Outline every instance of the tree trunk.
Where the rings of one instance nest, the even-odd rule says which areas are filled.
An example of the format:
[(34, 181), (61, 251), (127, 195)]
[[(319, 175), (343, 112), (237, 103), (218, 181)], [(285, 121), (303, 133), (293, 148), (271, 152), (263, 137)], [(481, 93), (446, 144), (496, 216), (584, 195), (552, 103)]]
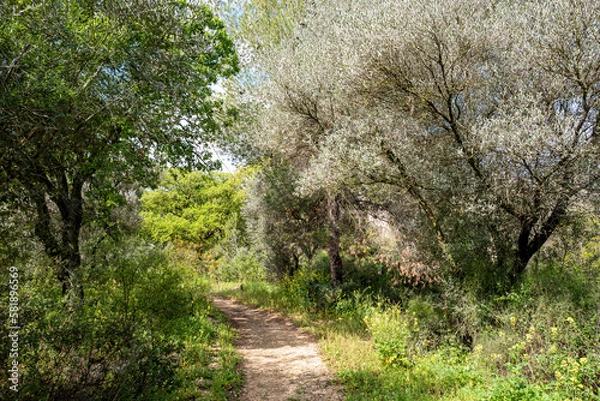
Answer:
[(63, 289), (63, 294), (65, 294), (74, 287), (73, 277), (81, 264), (81, 260), (79, 239), (82, 223), (83, 211), (81, 190), (73, 187), (73, 191), (65, 197), (61, 197), (58, 203), (63, 222), (62, 233), (63, 254), (61, 258), (63, 262), (63, 267), (59, 279), (62, 283)]
[(300, 264), (299, 263), (299, 255), (294, 251), (292, 254), (292, 258), (293, 262), (290, 266), (288, 273), (288, 277), (293, 277), (295, 274), (299, 269)]
[(513, 265), (509, 275), (511, 285), (515, 285), (520, 281), (531, 258), (539, 251), (559, 225), (564, 218), (567, 212), (567, 208), (570, 198), (569, 196), (565, 195), (560, 197), (551, 212), (539, 225), (540, 227), (536, 233), (532, 235), (536, 221), (531, 218), (523, 219), (521, 223), (521, 229), (518, 240), (518, 247)]
[(328, 192), (328, 201), (327, 199), (328, 207), (329, 229), (329, 253), (330, 265), (331, 283), (334, 287), (343, 283), (343, 265), (340, 253), (340, 248), (339, 244), (340, 238), (340, 230), (339, 226), (340, 212), (338, 200), (336, 196)]
[[(49, 256), (58, 260), (58, 268), (56, 272), (57, 279), (61, 281), (63, 296), (74, 288), (74, 275), (81, 264), (80, 246), (79, 239), (83, 218), (83, 179), (75, 179), (71, 186), (67, 185), (66, 177), (63, 177), (63, 184), (60, 192), (46, 195), (43, 191), (36, 192), (35, 199), (37, 216), (35, 233), (44, 246), (45, 251)], [(48, 204), (50, 198), (57, 205), (60, 213), (61, 234), (58, 238), (52, 231), (51, 214)], [(83, 289), (80, 285), (77, 291), (80, 297), (83, 293)]]

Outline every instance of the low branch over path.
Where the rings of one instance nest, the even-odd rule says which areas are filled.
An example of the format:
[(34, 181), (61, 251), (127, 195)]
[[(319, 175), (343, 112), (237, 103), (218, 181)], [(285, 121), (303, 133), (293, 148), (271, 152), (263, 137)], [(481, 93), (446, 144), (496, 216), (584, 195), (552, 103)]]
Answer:
[(317, 344), (305, 333), (296, 328), (291, 322), (265, 311), (248, 307), (227, 299), (215, 298), (213, 304), (228, 316), (232, 324), (241, 334), (236, 347), (243, 357), (243, 368), (246, 384), (241, 396), (242, 401), (289, 401), (293, 400), (312, 401), (337, 401), (343, 399), (339, 387), (331, 383), (333, 379), (318, 354)]

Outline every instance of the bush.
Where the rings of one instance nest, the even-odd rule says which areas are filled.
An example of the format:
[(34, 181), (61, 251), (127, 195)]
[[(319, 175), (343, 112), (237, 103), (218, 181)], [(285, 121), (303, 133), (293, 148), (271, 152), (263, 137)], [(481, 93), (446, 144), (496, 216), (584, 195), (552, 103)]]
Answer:
[[(59, 284), (53, 277), (50, 260), (40, 258), (23, 265), (20, 298), (22, 308), (19, 357), (21, 377), (21, 387), (17, 398), (22, 401), (35, 400), (171, 400), (175, 397), (218, 400), (225, 400), (233, 385), (239, 385), (241, 378), (230, 375), (237, 361), (225, 342), (217, 351), (212, 347), (215, 343), (232, 337), (209, 318), (210, 306), (202, 292), (207, 285), (199, 282), (190, 266), (175, 263), (164, 250), (134, 238), (121, 242), (105, 241), (94, 254), (87, 255), (86, 264), (81, 268), (85, 290), (85, 299), (63, 297)], [(209, 384), (204, 391), (187, 383), (197, 379), (202, 374)], [(14, 395), (7, 387), (4, 369), (0, 390), (7, 400)], [(214, 358), (228, 358), (217, 370), (208, 368)], [(2, 364), (6, 367), (7, 355), (2, 353)], [(221, 372), (228, 372), (229, 378), (223, 381)], [(190, 368), (197, 371), (194, 376), (189, 375)], [(2, 325), (3, 337), (7, 326)]]
[(413, 361), (412, 357), (414, 351), (411, 347), (411, 339), (416, 331), (418, 331), (418, 321), (415, 319), (410, 319), (398, 307), (390, 307), (385, 310), (374, 308), (365, 317), (365, 322), (367, 327), (371, 334), (373, 343), (381, 360), (385, 365), (392, 366), (401, 366), (408, 367), (412, 365)]
[(246, 247), (241, 247), (234, 252), (231, 256), (229, 255), (222, 257), (217, 261), (216, 266), (212, 274), (214, 278), (220, 281), (240, 281), (247, 282), (260, 281), (266, 278), (265, 270), (260, 258), (255, 251)]
[(511, 378), (496, 382), (492, 389), (490, 394), (484, 398), (484, 401), (544, 401), (559, 400), (558, 396), (545, 394), (543, 389), (538, 386), (528, 384), (527, 381), (520, 378)]

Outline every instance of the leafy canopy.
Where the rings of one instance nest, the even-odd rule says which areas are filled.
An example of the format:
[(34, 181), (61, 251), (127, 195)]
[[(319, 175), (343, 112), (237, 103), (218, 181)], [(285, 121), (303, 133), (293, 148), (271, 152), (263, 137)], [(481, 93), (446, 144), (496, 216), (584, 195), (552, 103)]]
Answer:
[[(211, 95), (211, 88), (220, 78), (234, 74), (238, 70), (237, 56), (222, 23), (207, 6), (198, 1), (134, 0), (50, 0), (42, 2), (31, 0), (7, 0), (0, 5), (0, 200), (19, 204), (35, 212), (35, 233), (44, 245), (47, 253), (65, 262), (71, 271), (80, 265), (79, 237), (82, 226), (94, 219), (94, 211), (109, 210), (124, 199), (121, 195), (125, 184), (150, 183), (156, 176), (156, 166), (163, 164), (212, 167), (210, 154), (201, 145), (211, 140), (218, 131), (214, 116), (218, 104)], [(63, 270), (60, 276), (64, 284), (66, 274)]]
[(166, 171), (157, 190), (144, 193), (142, 197), (142, 215), (144, 219), (142, 231), (153, 239), (160, 242), (177, 241), (184, 244), (196, 246), (205, 250), (216, 244), (233, 221), (237, 229), (243, 230), (243, 219), (241, 219), (241, 208), (246, 199), (246, 194), (243, 188), (244, 183), (248, 177), (250, 170), (242, 170), (233, 175), (225, 173), (205, 173), (197, 171), (184, 173), (176, 169)]
[(254, 96), (268, 106), (259, 117), (254, 136), (257, 147), (302, 167), (297, 190), (306, 195), (347, 185), (360, 197), (369, 192), (391, 200), (381, 208), (393, 216), (404, 237), (411, 238), (423, 261), (438, 260), (459, 278), (489, 276), (490, 288), (507, 288), (517, 283), (534, 257), (559, 228), (567, 224), (576, 209), (597, 204), (600, 118), (599, 15), (598, 3), (586, 0), (571, 1), (533, 2), (463, 0), (459, 1), (349, 1), (320, 1), (285, 41), (273, 42), (271, 50), (262, 52), (261, 64), (268, 78)]

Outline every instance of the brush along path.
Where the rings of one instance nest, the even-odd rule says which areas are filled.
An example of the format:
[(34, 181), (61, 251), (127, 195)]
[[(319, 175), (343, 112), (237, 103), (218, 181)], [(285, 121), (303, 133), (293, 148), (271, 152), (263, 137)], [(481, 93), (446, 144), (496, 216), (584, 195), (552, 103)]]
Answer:
[(237, 348), (243, 358), (243, 370), (246, 383), (241, 395), (241, 401), (285, 401), (289, 400), (316, 401), (337, 401), (343, 399), (339, 386), (331, 384), (332, 378), (320, 358), (316, 344), (309, 336), (298, 329), (289, 321), (266, 311), (245, 306), (228, 299), (214, 298), (214, 305), (230, 318), (232, 326), (239, 331), (240, 337), (237, 342)]

